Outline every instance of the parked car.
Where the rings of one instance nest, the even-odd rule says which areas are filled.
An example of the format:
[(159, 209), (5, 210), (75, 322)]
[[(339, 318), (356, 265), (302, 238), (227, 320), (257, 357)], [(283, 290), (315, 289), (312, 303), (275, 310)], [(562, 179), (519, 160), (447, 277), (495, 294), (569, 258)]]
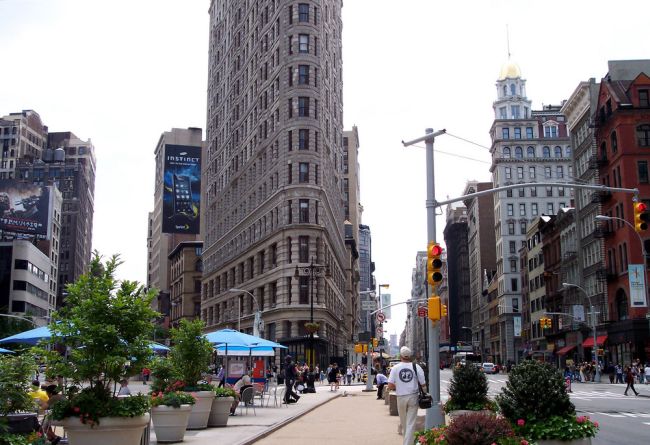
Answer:
[(487, 363), (483, 363), (481, 368), (484, 373), (489, 374), (495, 374), (498, 372), (497, 369), (493, 363), (485, 362)]

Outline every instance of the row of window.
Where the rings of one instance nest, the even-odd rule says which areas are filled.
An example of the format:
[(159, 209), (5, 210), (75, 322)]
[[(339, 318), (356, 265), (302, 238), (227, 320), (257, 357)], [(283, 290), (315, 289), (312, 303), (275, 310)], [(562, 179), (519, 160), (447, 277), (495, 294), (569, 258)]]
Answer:
[[(571, 147), (567, 146), (564, 150), (564, 154), (561, 146), (555, 146), (553, 152), (555, 158), (560, 158), (564, 157), (569, 158), (571, 157)], [(524, 152), (522, 147), (518, 146), (514, 148), (514, 159), (524, 159)], [(537, 157), (536, 148), (532, 146), (528, 146), (526, 150), (526, 157), (533, 158)], [(502, 158), (512, 158), (512, 151), (510, 147), (503, 147), (502, 152)], [(544, 146), (542, 149), (542, 158), (551, 158), (551, 150), (549, 146)]]
[(44, 291), (41, 289), (28, 282), (20, 280), (13, 280), (13, 290), (20, 291), (25, 291), (49, 303), (49, 296), (48, 292)]
[[(522, 198), (526, 196), (525, 190), (528, 188), (530, 193), (529, 192), (529, 197), (536, 197), (540, 196), (537, 191), (537, 187), (523, 187), (518, 189), (518, 197)], [(553, 191), (554, 187), (546, 187), (546, 192), (545, 197), (553, 197), (554, 195)], [(558, 187), (558, 191), (557, 196), (562, 197), (566, 196), (564, 187)], [(510, 189), (506, 191), (506, 195), (509, 199), (513, 197), (513, 191), (514, 190)], [(573, 194), (573, 190), (569, 189), (571, 197)]]
[[(528, 178), (532, 180), (537, 178), (536, 172), (538, 167), (534, 166), (528, 166)], [(564, 179), (564, 166), (558, 165), (555, 169), (555, 177), (560, 179)], [(551, 166), (545, 166), (544, 169), (544, 178), (549, 179), (553, 178), (553, 172)], [(506, 180), (510, 180), (513, 179), (513, 174), (512, 176), (513, 168), (511, 167), (505, 167), (504, 170)], [(516, 167), (517, 179), (522, 180), (524, 179), (524, 167)], [(571, 166), (568, 166), (569, 177), (571, 177)]]
[(42, 280), (46, 283), (49, 282), (49, 274), (37, 267), (27, 260), (16, 259), (14, 263), (14, 269), (19, 270), (26, 270), (30, 272)]
[[(302, 65), (298, 65), (298, 85), (311, 85), (317, 88), (318, 84), (318, 69), (315, 67), (310, 67), (310, 65), (300, 64)], [(295, 73), (293, 65), (288, 68), (288, 85), (293, 86), (294, 77)], [(310, 72), (312, 72), (314, 76), (311, 76), (311, 84), (310, 81)]]
[(39, 317), (48, 317), (48, 310), (42, 308), (34, 305), (28, 302), (17, 300), (12, 300), (12, 312), (17, 313), (22, 313)]

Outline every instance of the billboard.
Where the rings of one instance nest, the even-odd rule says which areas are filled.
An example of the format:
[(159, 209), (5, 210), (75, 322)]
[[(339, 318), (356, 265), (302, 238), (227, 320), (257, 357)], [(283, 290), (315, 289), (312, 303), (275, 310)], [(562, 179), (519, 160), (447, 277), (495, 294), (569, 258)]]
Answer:
[(22, 183), (15, 180), (0, 180), (0, 232), (6, 232), (46, 236), (48, 232), (50, 215), (50, 191), (48, 187), (27, 183)]
[(201, 147), (174, 145), (166, 145), (164, 157), (163, 186), (163, 220), (162, 229), (163, 233), (198, 234), (200, 230), (201, 159)]
[[(392, 304), (392, 299), (391, 294), (383, 294), (381, 295), (382, 303), (382, 307), (384, 307), (388, 306)], [(384, 309), (383, 310), (383, 311), (386, 317), (386, 319), (391, 319), (391, 308), (389, 307)]]

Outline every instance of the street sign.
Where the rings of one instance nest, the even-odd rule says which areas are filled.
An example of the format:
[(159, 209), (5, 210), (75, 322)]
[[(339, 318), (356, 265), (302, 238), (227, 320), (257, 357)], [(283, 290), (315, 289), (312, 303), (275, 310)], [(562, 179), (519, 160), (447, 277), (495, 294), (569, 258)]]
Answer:
[(426, 318), (428, 314), (428, 311), (426, 307), (420, 306), (417, 310), (417, 316), (419, 317)]
[(376, 302), (371, 300), (362, 300), (361, 303), (361, 309), (367, 311), (372, 311), (376, 309)]
[(383, 334), (383, 328), (380, 326), (376, 328), (376, 332), (377, 336), (382, 336)]
[(384, 313), (382, 312), (378, 312), (376, 315), (377, 322), (382, 323), (385, 321), (386, 317)]

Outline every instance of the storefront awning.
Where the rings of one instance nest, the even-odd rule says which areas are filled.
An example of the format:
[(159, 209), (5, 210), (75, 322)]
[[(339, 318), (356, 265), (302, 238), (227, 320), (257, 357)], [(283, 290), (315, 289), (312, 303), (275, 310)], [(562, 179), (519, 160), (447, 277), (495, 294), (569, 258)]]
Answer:
[(557, 351), (557, 354), (560, 355), (565, 355), (570, 351), (576, 347), (576, 345), (569, 345), (571, 346), (566, 346)]
[[(590, 336), (590, 337), (586, 339), (583, 343), (583, 347), (593, 347), (594, 343), (593, 337)], [(597, 336), (597, 345), (600, 346), (604, 345), (604, 344), (607, 339), (607, 335)]]

